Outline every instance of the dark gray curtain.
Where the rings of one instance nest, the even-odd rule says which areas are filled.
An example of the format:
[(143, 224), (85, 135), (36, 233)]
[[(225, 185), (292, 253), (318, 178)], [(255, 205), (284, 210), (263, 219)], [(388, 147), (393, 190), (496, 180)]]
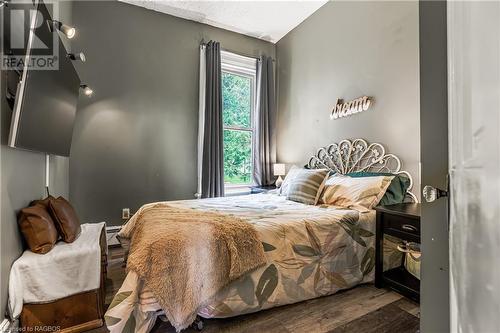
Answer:
[(276, 161), (276, 114), (275, 91), (273, 64), (273, 58), (262, 56), (257, 65), (257, 85), (256, 132), (254, 144), (255, 148), (254, 161), (254, 182), (259, 185), (264, 186), (274, 184), (273, 165)]
[(220, 43), (211, 41), (206, 45), (206, 93), (204, 134), (202, 168), (202, 198), (206, 198), (224, 196), (224, 180), (223, 157), (223, 134), (222, 111), (221, 67)]

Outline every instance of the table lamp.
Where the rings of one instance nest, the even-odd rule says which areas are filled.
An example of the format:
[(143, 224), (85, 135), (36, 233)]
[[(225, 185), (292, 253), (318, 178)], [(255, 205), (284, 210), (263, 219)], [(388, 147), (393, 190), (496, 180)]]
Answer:
[(286, 175), (285, 164), (279, 163), (277, 163), (273, 165), (273, 172), (275, 176), (278, 176), (278, 178), (275, 183), (278, 188), (280, 187), (283, 181), (284, 180), (280, 177)]

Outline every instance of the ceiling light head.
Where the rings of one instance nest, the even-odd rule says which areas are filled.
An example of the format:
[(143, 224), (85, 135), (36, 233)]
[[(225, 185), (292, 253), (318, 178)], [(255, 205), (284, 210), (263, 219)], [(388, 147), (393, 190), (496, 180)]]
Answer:
[(67, 38), (72, 39), (76, 34), (76, 29), (73, 27), (66, 25), (59, 21), (55, 20), (47, 20), (47, 23), (50, 31), (53, 32), (57, 29), (58, 30), (62, 32)]
[(93, 94), (93, 90), (88, 86), (84, 84), (81, 84), (80, 87), (83, 91), (83, 92), (87, 97), (91, 97)]
[(5, 7), (3, 6), (8, 7), (8, 1), (6, 0), (0, 0), (0, 8)]
[(83, 52), (78, 52), (80, 53), (70, 53), (68, 54), (68, 58), (72, 60), (77, 60), (82, 62), (86, 62), (86, 58)]

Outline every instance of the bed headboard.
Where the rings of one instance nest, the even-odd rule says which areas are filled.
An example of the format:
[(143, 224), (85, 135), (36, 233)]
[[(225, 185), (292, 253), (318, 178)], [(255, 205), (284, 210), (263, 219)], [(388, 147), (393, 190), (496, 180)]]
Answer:
[(409, 201), (418, 202), (417, 198), (411, 191), (413, 184), (412, 176), (409, 172), (401, 170), (402, 165), (401, 161), (396, 155), (387, 153), (383, 145), (378, 143), (369, 143), (362, 139), (355, 139), (351, 141), (346, 139), (341, 141), (319, 149), (315, 155), (311, 157), (307, 165), (311, 169), (327, 168), (336, 173), (345, 174), (364, 171), (367, 172), (374, 172), (399, 174), (403, 174), (408, 177), (410, 181), (410, 185), (407, 192), (407, 197)]

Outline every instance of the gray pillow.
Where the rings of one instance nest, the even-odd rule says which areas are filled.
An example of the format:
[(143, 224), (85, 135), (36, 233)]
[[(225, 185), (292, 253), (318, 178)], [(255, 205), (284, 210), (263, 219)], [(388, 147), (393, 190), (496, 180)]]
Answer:
[(316, 205), (317, 202), (322, 191), (329, 172), (329, 170), (323, 169), (314, 170), (310, 169), (300, 169), (295, 176), (289, 185), (286, 199), (310, 205)]

